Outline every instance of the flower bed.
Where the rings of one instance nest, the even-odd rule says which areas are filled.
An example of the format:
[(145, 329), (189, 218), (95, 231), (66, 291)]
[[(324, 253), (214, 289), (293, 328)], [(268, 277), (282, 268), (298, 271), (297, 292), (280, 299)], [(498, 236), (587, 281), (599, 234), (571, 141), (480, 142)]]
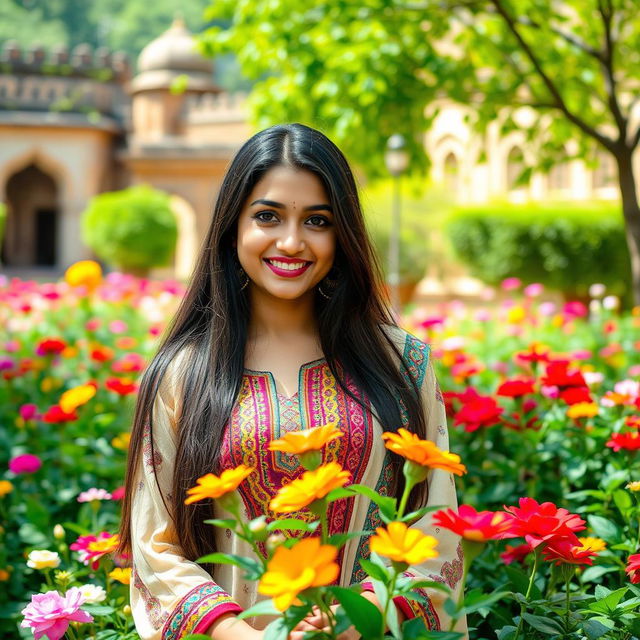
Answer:
[[(521, 289), (512, 281), (511, 297), (501, 308), (472, 312), (455, 303), (429, 314), (417, 307), (404, 318), (406, 328), (432, 344), (434, 360), (451, 418), (451, 450), (461, 455), (469, 473), (458, 479), (460, 511), (439, 513), (439, 524), (464, 536), (469, 562), (466, 601), (451, 604), (452, 611), (468, 613), (472, 638), (624, 638), (639, 634), (640, 560), (639, 548), (640, 444), (640, 310), (620, 314), (614, 298), (593, 298), (590, 315), (582, 304), (555, 305), (539, 301), (540, 287)], [(152, 282), (112, 273), (103, 279), (91, 264), (76, 266), (65, 282), (41, 284), (16, 280), (0, 282), (0, 326), (0, 434), (2, 438), (0, 490), (0, 632), (8, 638), (48, 632), (50, 640), (65, 633), (102, 639), (136, 638), (129, 610), (127, 558), (113, 558), (128, 436), (137, 380), (184, 289), (176, 281)], [(59, 612), (56, 624), (47, 626), (44, 610)], [(504, 540), (507, 529), (519, 538)]]

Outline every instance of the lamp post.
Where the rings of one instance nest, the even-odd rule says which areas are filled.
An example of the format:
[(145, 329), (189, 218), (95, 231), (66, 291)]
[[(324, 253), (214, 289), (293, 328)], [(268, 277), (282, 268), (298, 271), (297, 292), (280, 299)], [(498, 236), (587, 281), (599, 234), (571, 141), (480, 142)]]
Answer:
[(400, 177), (407, 169), (409, 162), (409, 156), (406, 149), (406, 143), (404, 137), (399, 134), (394, 134), (388, 139), (385, 154), (385, 164), (388, 171), (393, 177), (393, 198), (391, 227), (389, 237), (388, 270), (388, 280), (392, 310), (396, 315), (400, 315), (399, 285), (400, 281), (399, 265), (400, 259), (401, 198)]

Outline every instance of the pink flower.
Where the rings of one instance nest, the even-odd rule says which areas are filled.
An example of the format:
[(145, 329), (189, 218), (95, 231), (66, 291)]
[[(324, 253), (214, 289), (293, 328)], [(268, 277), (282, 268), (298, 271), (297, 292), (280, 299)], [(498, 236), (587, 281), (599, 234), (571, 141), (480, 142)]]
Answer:
[(117, 334), (123, 333), (127, 331), (128, 325), (124, 321), (118, 320), (114, 320), (109, 324), (109, 328), (112, 333)]
[(42, 467), (42, 461), (37, 456), (30, 454), (24, 454), (12, 458), (9, 463), (9, 470), (16, 474), (29, 473), (35, 473)]
[(37, 419), (38, 415), (37, 406), (34, 404), (25, 404), (20, 407), (19, 412), (21, 417), (25, 420), (30, 420)]
[(119, 534), (113, 535), (107, 532), (102, 532), (95, 536), (91, 535), (85, 536), (81, 536), (73, 543), (69, 547), (71, 550), (78, 551), (80, 561), (86, 565), (90, 565), (92, 569), (96, 570), (99, 566), (100, 559), (105, 555), (112, 553), (117, 549), (119, 542)]
[(86, 601), (78, 587), (71, 587), (63, 597), (56, 591), (50, 591), (43, 594), (34, 594), (30, 603), (22, 611), (24, 618), (20, 627), (32, 629), (35, 640), (44, 636), (51, 640), (58, 640), (64, 636), (71, 621), (86, 623), (93, 621), (93, 617), (85, 611), (80, 610), (80, 606)]
[(538, 307), (538, 313), (543, 316), (550, 317), (555, 313), (557, 308), (555, 303), (551, 302), (542, 302)]
[(541, 283), (533, 283), (524, 288), (524, 295), (528, 297), (536, 297), (542, 294), (544, 287)]
[(115, 501), (118, 501), (123, 499), (125, 494), (125, 488), (126, 487), (122, 486), (114, 490), (111, 494), (111, 499)]
[(522, 284), (520, 279), (515, 277), (505, 278), (501, 283), (501, 288), (505, 291), (511, 291), (519, 288)]
[(97, 501), (108, 500), (112, 499), (112, 495), (104, 489), (100, 489), (93, 487), (86, 491), (82, 492), (78, 495), (77, 502), (88, 502)]
[(586, 317), (588, 314), (588, 309), (582, 302), (578, 301), (572, 301), (565, 303), (563, 308), (563, 312), (565, 316), (574, 317)]

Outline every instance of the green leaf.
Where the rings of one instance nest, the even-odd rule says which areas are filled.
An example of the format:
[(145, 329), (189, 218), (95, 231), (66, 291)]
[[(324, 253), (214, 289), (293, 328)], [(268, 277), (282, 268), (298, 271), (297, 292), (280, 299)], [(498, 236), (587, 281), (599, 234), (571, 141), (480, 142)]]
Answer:
[(497, 631), (497, 636), (498, 640), (512, 640), (515, 638), (515, 634), (517, 629), (515, 626), (510, 625), (506, 625)]
[(410, 523), (415, 523), (428, 513), (436, 511), (444, 508), (444, 506), (428, 506), (412, 512), (405, 515), (400, 521)]
[(629, 588), (625, 587), (614, 591), (610, 591), (599, 585), (595, 588), (595, 594), (598, 600), (588, 606), (589, 610), (600, 613), (605, 613), (609, 614), (613, 612), (624, 596), (627, 592)]
[(614, 502), (623, 516), (626, 517), (627, 513), (633, 506), (633, 502), (631, 497), (628, 491), (621, 489), (617, 489), (613, 494), (613, 498)]
[(264, 631), (263, 640), (288, 640), (289, 632), (288, 626), (283, 618), (278, 618), (267, 626)]
[(236, 616), (240, 619), (243, 619), (249, 617), (267, 615), (281, 615), (281, 612), (276, 608), (271, 599), (258, 602), (250, 608), (243, 611)]
[(349, 490), (369, 498), (373, 502), (378, 505), (381, 515), (383, 515), (389, 519), (394, 519), (396, 512), (396, 499), (379, 495), (376, 491), (364, 485), (354, 484), (348, 487)]
[(334, 534), (329, 537), (327, 542), (331, 545), (338, 547), (342, 547), (348, 540), (361, 537), (364, 535), (368, 535), (369, 532), (365, 531), (354, 531), (356, 532), (340, 533)]
[(223, 528), (227, 528), (235, 530), (236, 521), (233, 519), (210, 519), (204, 521), (204, 523)]
[(601, 538), (608, 542), (612, 543), (619, 542), (621, 535), (620, 528), (613, 522), (601, 516), (591, 514), (587, 518), (590, 527), (596, 536)]
[(349, 487), (345, 488), (337, 488), (329, 492), (325, 498), (325, 502), (329, 503), (333, 502), (337, 500), (342, 499), (349, 497), (353, 497), (353, 493), (349, 491)]
[(582, 575), (582, 582), (584, 583), (592, 581), (606, 574), (611, 572), (618, 571), (619, 567), (613, 566), (595, 565), (597, 566), (593, 566), (587, 567), (584, 571)]
[(360, 563), (361, 567), (366, 571), (369, 576), (380, 581), (385, 582), (390, 578), (387, 571), (384, 567), (377, 564), (370, 560), (362, 559), (361, 558)]
[(479, 589), (474, 589), (465, 596), (463, 608), (465, 614), (473, 613), (482, 609), (490, 609), (491, 605), (509, 595), (509, 592), (503, 591), (495, 591), (489, 594), (485, 594)]
[(219, 552), (210, 554), (198, 559), (197, 562), (201, 563), (222, 564), (229, 564), (237, 566), (243, 569), (247, 572), (247, 579), (253, 580), (259, 577), (262, 572), (262, 566), (258, 561), (233, 554), (227, 554)]
[(586, 620), (582, 623), (582, 629), (588, 640), (596, 640), (607, 633), (610, 629), (604, 625), (600, 622), (594, 619)]
[(268, 532), (277, 531), (295, 531), (312, 532), (316, 530), (320, 523), (316, 521), (309, 523), (303, 521), (296, 518), (286, 518), (275, 520), (267, 524), (266, 528)]
[(90, 614), (99, 616), (102, 615), (108, 615), (115, 612), (115, 608), (110, 606), (105, 605), (89, 604), (85, 604), (87, 605), (82, 605), (82, 609), (90, 613)]
[(543, 633), (553, 635), (562, 634), (563, 630), (561, 625), (551, 618), (539, 616), (527, 613), (523, 613), (524, 620), (533, 628)]
[(330, 591), (342, 606), (358, 632), (365, 638), (375, 637), (379, 636), (382, 625), (382, 615), (377, 607), (372, 603), (351, 589), (340, 587), (331, 587)]
[(446, 584), (435, 581), (425, 580), (416, 580), (410, 578), (407, 586), (402, 588), (411, 589), (433, 589), (441, 591), (450, 594), (451, 590)]

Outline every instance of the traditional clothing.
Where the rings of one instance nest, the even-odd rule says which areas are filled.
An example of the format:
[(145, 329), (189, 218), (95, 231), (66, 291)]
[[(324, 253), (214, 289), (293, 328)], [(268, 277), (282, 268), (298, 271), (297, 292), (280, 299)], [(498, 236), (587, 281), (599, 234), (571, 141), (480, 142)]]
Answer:
[[(164, 496), (172, 492), (173, 463), (176, 450), (176, 424), (180, 409), (178, 369), (181, 363), (175, 362), (162, 382), (153, 410), (153, 448), (147, 431), (135, 491), (132, 512), (133, 564), (131, 587), (131, 603), (136, 627), (142, 640), (177, 640), (190, 633), (204, 632), (223, 613), (238, 613), (264, 598), (257, 593), (257, 583), (244, 580), (240, 569), (231, 565), (216, 565), (212, 575), (184, 557), (153, 473), (154, 467)], [(221, 456), (222, 470), (244, 464), (256, 469), (238, 488), (247, 519), (264, 514), (274, 518), (267, 505), (281, 486), (304, 473), (295, 456), (268, 450), (268, 444), (287, 432), (315, 427), (334, 422), (345, 435), (324, 447), (324, 462), (336, 461), (352, 474), (352, 482), (368, 485), (384, 495), (389, 490), (392, 470), (390, 456), (381, 437), (383, 431), (361, 391), (347, 378), (348, 389), (365, 402), (363, 407), (341, 389), (323, 358), (300, 367), (298, 391), (290, 398), (279, 394), (271, 372), (245, 370), (241, 390), (224, 434)], [(443, 399), (434, 376), (428, 345), (398, 328), (389, 330), (422, 394), (429, 439), (448, 451), (448, 437)], [(456, 592), (462, 578), (463, 560), (459, 537), (431, 525), (429, 513), (414, 526), (437, 538), (439, 556), (409, 570), (408, 574), (446, 583)], [(382, 525), (377, 506), (362, 495), (330, 503), (328, 517), (330, 533), (372, 529)], [(449, 620), (441, 605), (447, 596), (439, 590), (419, 590), (427, 602), (396, 598), (396, 604), (407, 617), (420, 616), (429, 629), (448, 629)], [(359, 561), (369, 555), (367, 538), (355, 538), (346, 543), (339, 555), (341, 587), (368, 581)], [(453, 476), (435, 469), (428, 478), (428, 504), (457, 507)], [(211, 527), (218, 551), (251, 557), (251, 548), (226, 529)], [(214, 517), (229, 517), (216, 504)], [(258, 629), (269, 622), (260, 619), (251, 621)], [(303, 512), (290, 515), (309, 519), (313, 516)]]

